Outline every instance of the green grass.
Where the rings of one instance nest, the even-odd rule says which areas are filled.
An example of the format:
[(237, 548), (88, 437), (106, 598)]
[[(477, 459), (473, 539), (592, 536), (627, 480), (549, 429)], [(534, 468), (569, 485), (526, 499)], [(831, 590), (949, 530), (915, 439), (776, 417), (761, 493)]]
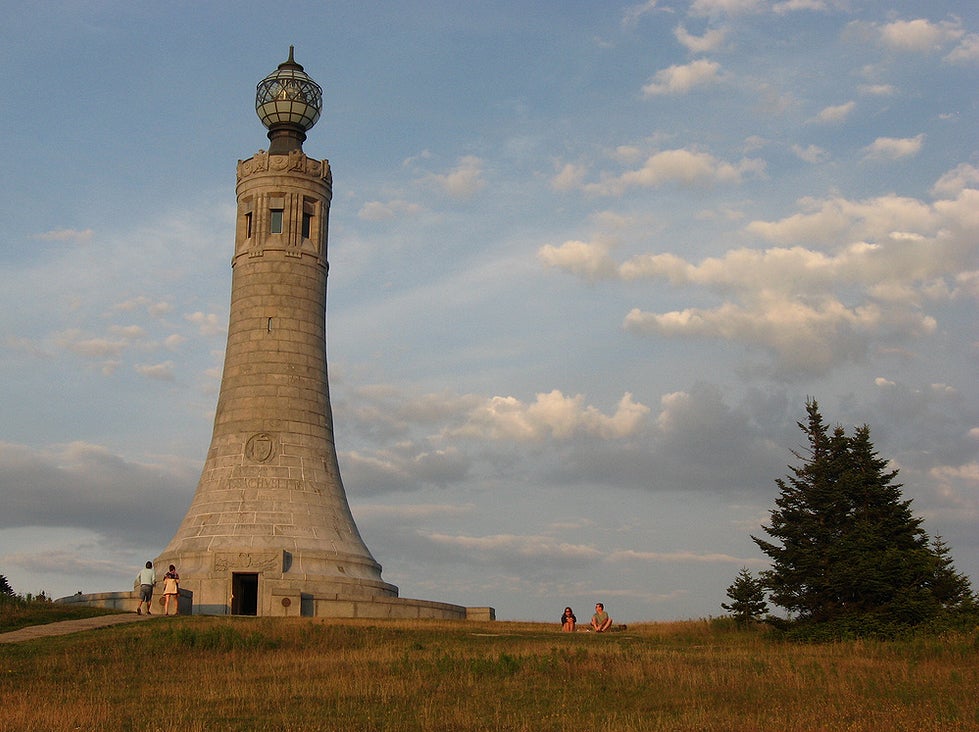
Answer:
[(0, 647), (0, 730), (141, 730), (189, 732), (235, 730), (507, 730), (520, 731), (639, 730), (936, 730), (979, 730), (979, 635), (974, 633), (900, 641), (851, 641), (817, 645), (785, 643), (761, 630), (740, 632), (729, 623), (700, 621), (638, 625), (613, 634), (559, 633), (557, 626), (532, 623), (235, 618), (179, 616)]
[(40, 625), (65, 620), (71, 620), (118, 613), (120, 611), (75, 605), (64, 605), (44, 600), (25, 600), (21, 598), (3, 598), (0, 602), (0, 633), (15, 630), (33, 625)]

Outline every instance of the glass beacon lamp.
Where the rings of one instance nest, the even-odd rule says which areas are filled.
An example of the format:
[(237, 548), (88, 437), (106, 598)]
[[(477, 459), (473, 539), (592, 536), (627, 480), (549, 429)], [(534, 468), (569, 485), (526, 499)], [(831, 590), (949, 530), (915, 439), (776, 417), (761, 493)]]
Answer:
[(294, 47), (290, 45), (288, 59), (279, 65), (276, 70), (257, 84), (255, 102), (256, 112), (265, 127), (269, 130), (267, 134), (270, 141), (269, 155), (286, 154), (293, 150), (302, 150), (302, 144), (306, 137), (306, 133), (319, 119), (322, 109), (322, 88), (304, 72), (303, 66), (294, 61)]

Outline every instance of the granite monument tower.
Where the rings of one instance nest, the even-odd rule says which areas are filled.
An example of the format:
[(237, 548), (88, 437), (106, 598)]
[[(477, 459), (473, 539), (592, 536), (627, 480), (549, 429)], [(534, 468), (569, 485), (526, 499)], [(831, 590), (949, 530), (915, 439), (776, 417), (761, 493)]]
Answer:
[(196, 492), (176, 534), (155, 562), (158, 572), (173, 563), (181, 576), (181, 588), (192, 591), (194, 613), (363, 617), (492, 618), (492, 608), (474, 608), (398, 597), (398, 588), (382, 580), (381, 568), (363, 541), (351, 513), (340, 474), (334, 438), (326, 353), (326, 317), (328, 228), (333, 183), (329, 161), (306, 157), (302, 143), (322, 112), (322, 89), (294, 59), (292, 46), (287, 59), (257, 85), (255, 109), (268, 131), (269, 148), (237, 163), (237, 213), (227, 347), (211, 442)]

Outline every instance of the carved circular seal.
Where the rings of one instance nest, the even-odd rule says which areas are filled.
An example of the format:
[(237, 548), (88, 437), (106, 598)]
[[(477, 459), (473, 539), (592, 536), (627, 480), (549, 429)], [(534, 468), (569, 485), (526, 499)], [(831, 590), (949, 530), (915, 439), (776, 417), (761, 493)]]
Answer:
[(275, 450), (276, 446), (274, 437), (268, 433), (258, 433), (249, 438), (245, 445), (245, 456), (251, 460), (257, 462), (268, 462), (275, 454)]

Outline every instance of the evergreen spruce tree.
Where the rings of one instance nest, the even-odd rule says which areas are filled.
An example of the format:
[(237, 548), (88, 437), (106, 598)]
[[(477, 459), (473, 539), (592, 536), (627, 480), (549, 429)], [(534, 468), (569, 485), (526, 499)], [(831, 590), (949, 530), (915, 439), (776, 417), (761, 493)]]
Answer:
[(0, 599), (5, 598), (3, 597), (11, 598), (15, 597), (15, 593), (9, 584), (8, 580), (4, 575), (0, 575)]
[(769, 526), (762, 527), (772, 540), (751, 537), (772, 562), (772, 568), (761, 575), (773, 603), (790, 611), (802, 623), (834, 622), (849, 632), (888, 632), (898, 627), (913, 626), (934, 618), (944, 610), (975, 605), (968, 579), (955, 571), (944, 543), (931, 544), (920, 519), (913, 515), (910, 500), (903, 500), (896, 470), (889, 470), (872, 445), (869, 426), (858, 427), (850, 438), (840, 426), (831, 431), (822, 419), (816, 400), (807, 400), (807, 422), (798, 424), (809, 440), (806, 453), (792, 452), (803, 464), (790, 468), (790, 475), (775, 481), (780, 490)]
[(950, 554), (950, 549), (941, 536), (936, 536), (933, 540), (931, 546), (936, 568), (930, 583), (931, 590), (944, 609), (976, 612), (979, 600), (973, 592), (970, 581), (967, 576), (955, 570)]
[(843, 484), (848, 513), (846, 531), (841, 535), (838, 550), (843, 613), (862, 616), (872, 615), (912, 626), (931, 617), (941, 608), (927, 586), (935, 567), (927, 535), (921, 526), (923, 520), (912, 515), (910, 500), (902, 500), (901, 485), (893, 482), (898, 471), (886, 471), (887, 461), (878, 457), (870, 438), (870, 428), (865, 425), (856, 429), (844, 457), (846, 470), (843, 476)]
[(746, 567), (743, 567), (727, 590), (727, 596), (732, 600), (731, 604), (722, 603), (721, 607), (731, 613), (739, 625), (746, 626), (755, 621), (768, 610), (765, 598), (765, 591), (762, 583), (753, 576)]
[(775, 480), (780, 492), (775, 502), (778, 508), (771, 512), (771, 524), (763, 529), (780, 544), (752, 537), (764, 553), (772, 559), (773, 569), (762, 574), (773, 603), (803, 617), (816, 619), (832, 616), (836, 602), (832, 592), (833, 548), (839, 522), (838, 507), (834, 492), (837, 487), (838, 455), (841, 448), (838, 433), (831, 435), (819, 412), (815, 400), (807, 402), (808, 420), (806, 424), (799, 423), (809, 442), (807, 456), (793, 450), (793, 455), (804, 462), (800, 467), (790, 468), (791, 474), (784, 479)]

